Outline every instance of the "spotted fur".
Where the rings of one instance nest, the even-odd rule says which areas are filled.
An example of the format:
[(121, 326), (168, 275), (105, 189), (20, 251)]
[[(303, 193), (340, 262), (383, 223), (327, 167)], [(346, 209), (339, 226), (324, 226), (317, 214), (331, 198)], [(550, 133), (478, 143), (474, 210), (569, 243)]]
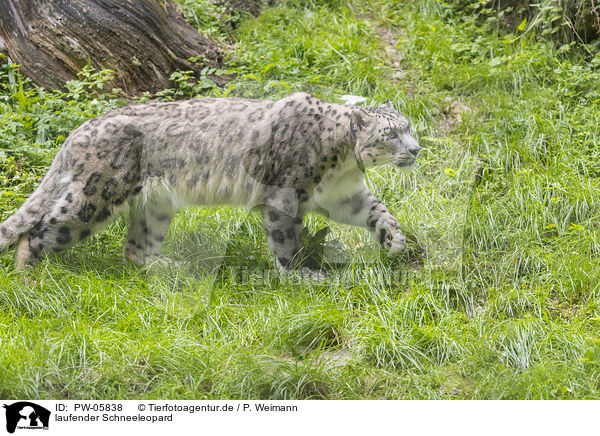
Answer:
[(121, 213), (127, 213), (128, 231), (123, 253), (136, 263), (145, 264), (159, 257), (162, 243), (174, 213), (186, 205), (230, 204), (261, 208), (268, 241), (280, 268), (286, 270), (297, 268), (302, 246), (300, 238), (303, 215), (308, 211), (318, 211), (339, 222), (367, 227), (382, 246), (396, 252), (405, 249), (406, 241), (399, 224), (384, 205), (367, 190), (363, 179), (365, 167), (393, 162), (402, 167), (412, 166), (420, 148), (411, 135), (409, 122), (388, 104), (378, 108), (362, 108), (322, 102), (308, 94), (297, 93), (277, 101), (241, 99), (198, 99), (179, 102), (130, 105), (87, 121), (72, 133), (59, 151), (41, 184), (16, 213), (0, 225), (0, 251), (16, 245), (16, 265), (18, 269), (41, 258), (50, 251), (65, 249), (96, 232)]

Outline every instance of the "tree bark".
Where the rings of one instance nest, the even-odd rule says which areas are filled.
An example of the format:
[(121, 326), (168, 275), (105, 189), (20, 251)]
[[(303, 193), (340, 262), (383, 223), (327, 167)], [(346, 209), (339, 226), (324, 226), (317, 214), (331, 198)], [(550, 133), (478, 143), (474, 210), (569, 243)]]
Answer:
[[(4, 41), (5, 49), (12, 61), (21, 65), (21, 71), (35, 83), (46, 88), (64, 88), (64, 82), (77, 77), (77, 73), (89, 62), (97, 69), (111, 69), (116, 73), (111, 85), (120, 88), (128, 95), (136, 95), (146, 91), (154, 92), (169, 87), (169, 75), (176, 69), (193, 71), (198, 75), (205, 66), (218, 67), (222, 64), (221, 52), (215, 43), (188, 24), (172, 1), (146, 0), (0, 0), (0, 38)], [(200, 61), (190, 62), (191, 57), (200, 57)], [(223, 79), (215, 76), (214, 80), (221, 84)]]

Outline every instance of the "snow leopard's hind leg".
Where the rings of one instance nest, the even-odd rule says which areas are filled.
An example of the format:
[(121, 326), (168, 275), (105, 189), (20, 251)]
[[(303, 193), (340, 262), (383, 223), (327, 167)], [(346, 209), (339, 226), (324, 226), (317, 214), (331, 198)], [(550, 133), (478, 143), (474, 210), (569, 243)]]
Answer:
[(169, 200), (157, 196), (153, 196), (145, 201), (138, 199), (133, 199), (130, 203), (130, 207), (128, 217), (128, 229), (127, 238), (123, 250), (123, 255), (135, 263), (144, 265), (163, 258), (161, 254), (162, 243), (167, 232), (174, 214), (174, 210)]
[[(112, 205), (100, 199), (85, 194), (85, 188), (82, 189), (80, 185), (74, 183), (61, 188), (62, 193), (50, 200), (46, 206), (46, 211), (42, 213), (28, 232), (22, 235), (16, 245), (15, 261), (17, 270), (22, 270), (25, 266), (37, 263), (50, 252), (63, 250), (69, 248), (99, 230), (106, 225), (114, 214), (114, 209)], [(33, 195), (44, 195), (43, 188), (40, 192), (36, 191)]]

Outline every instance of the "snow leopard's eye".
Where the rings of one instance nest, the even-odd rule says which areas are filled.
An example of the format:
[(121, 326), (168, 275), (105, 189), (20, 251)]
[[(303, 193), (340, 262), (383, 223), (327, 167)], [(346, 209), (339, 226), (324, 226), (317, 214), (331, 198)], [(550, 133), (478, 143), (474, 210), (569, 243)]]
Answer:
[(391, 139), (396, 139), (398, 137), (398, 133), (394, 130), (391, 130), (387, 132), (388, 137)]

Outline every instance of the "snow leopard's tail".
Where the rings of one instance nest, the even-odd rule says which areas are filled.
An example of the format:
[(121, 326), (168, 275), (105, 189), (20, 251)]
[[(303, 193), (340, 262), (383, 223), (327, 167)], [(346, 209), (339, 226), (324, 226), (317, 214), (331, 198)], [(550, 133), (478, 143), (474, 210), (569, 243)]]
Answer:
[(54, 201), (54, 194), (46, 189), (45, 178), (37, 189), (33, 192), (16, 212), (5, 221), (0, 224), (0, 255), (8, 249), (12, 248), (19, 240), (23, 236), (30, 232), (39, 221), (44, 214), (50, 210)]

